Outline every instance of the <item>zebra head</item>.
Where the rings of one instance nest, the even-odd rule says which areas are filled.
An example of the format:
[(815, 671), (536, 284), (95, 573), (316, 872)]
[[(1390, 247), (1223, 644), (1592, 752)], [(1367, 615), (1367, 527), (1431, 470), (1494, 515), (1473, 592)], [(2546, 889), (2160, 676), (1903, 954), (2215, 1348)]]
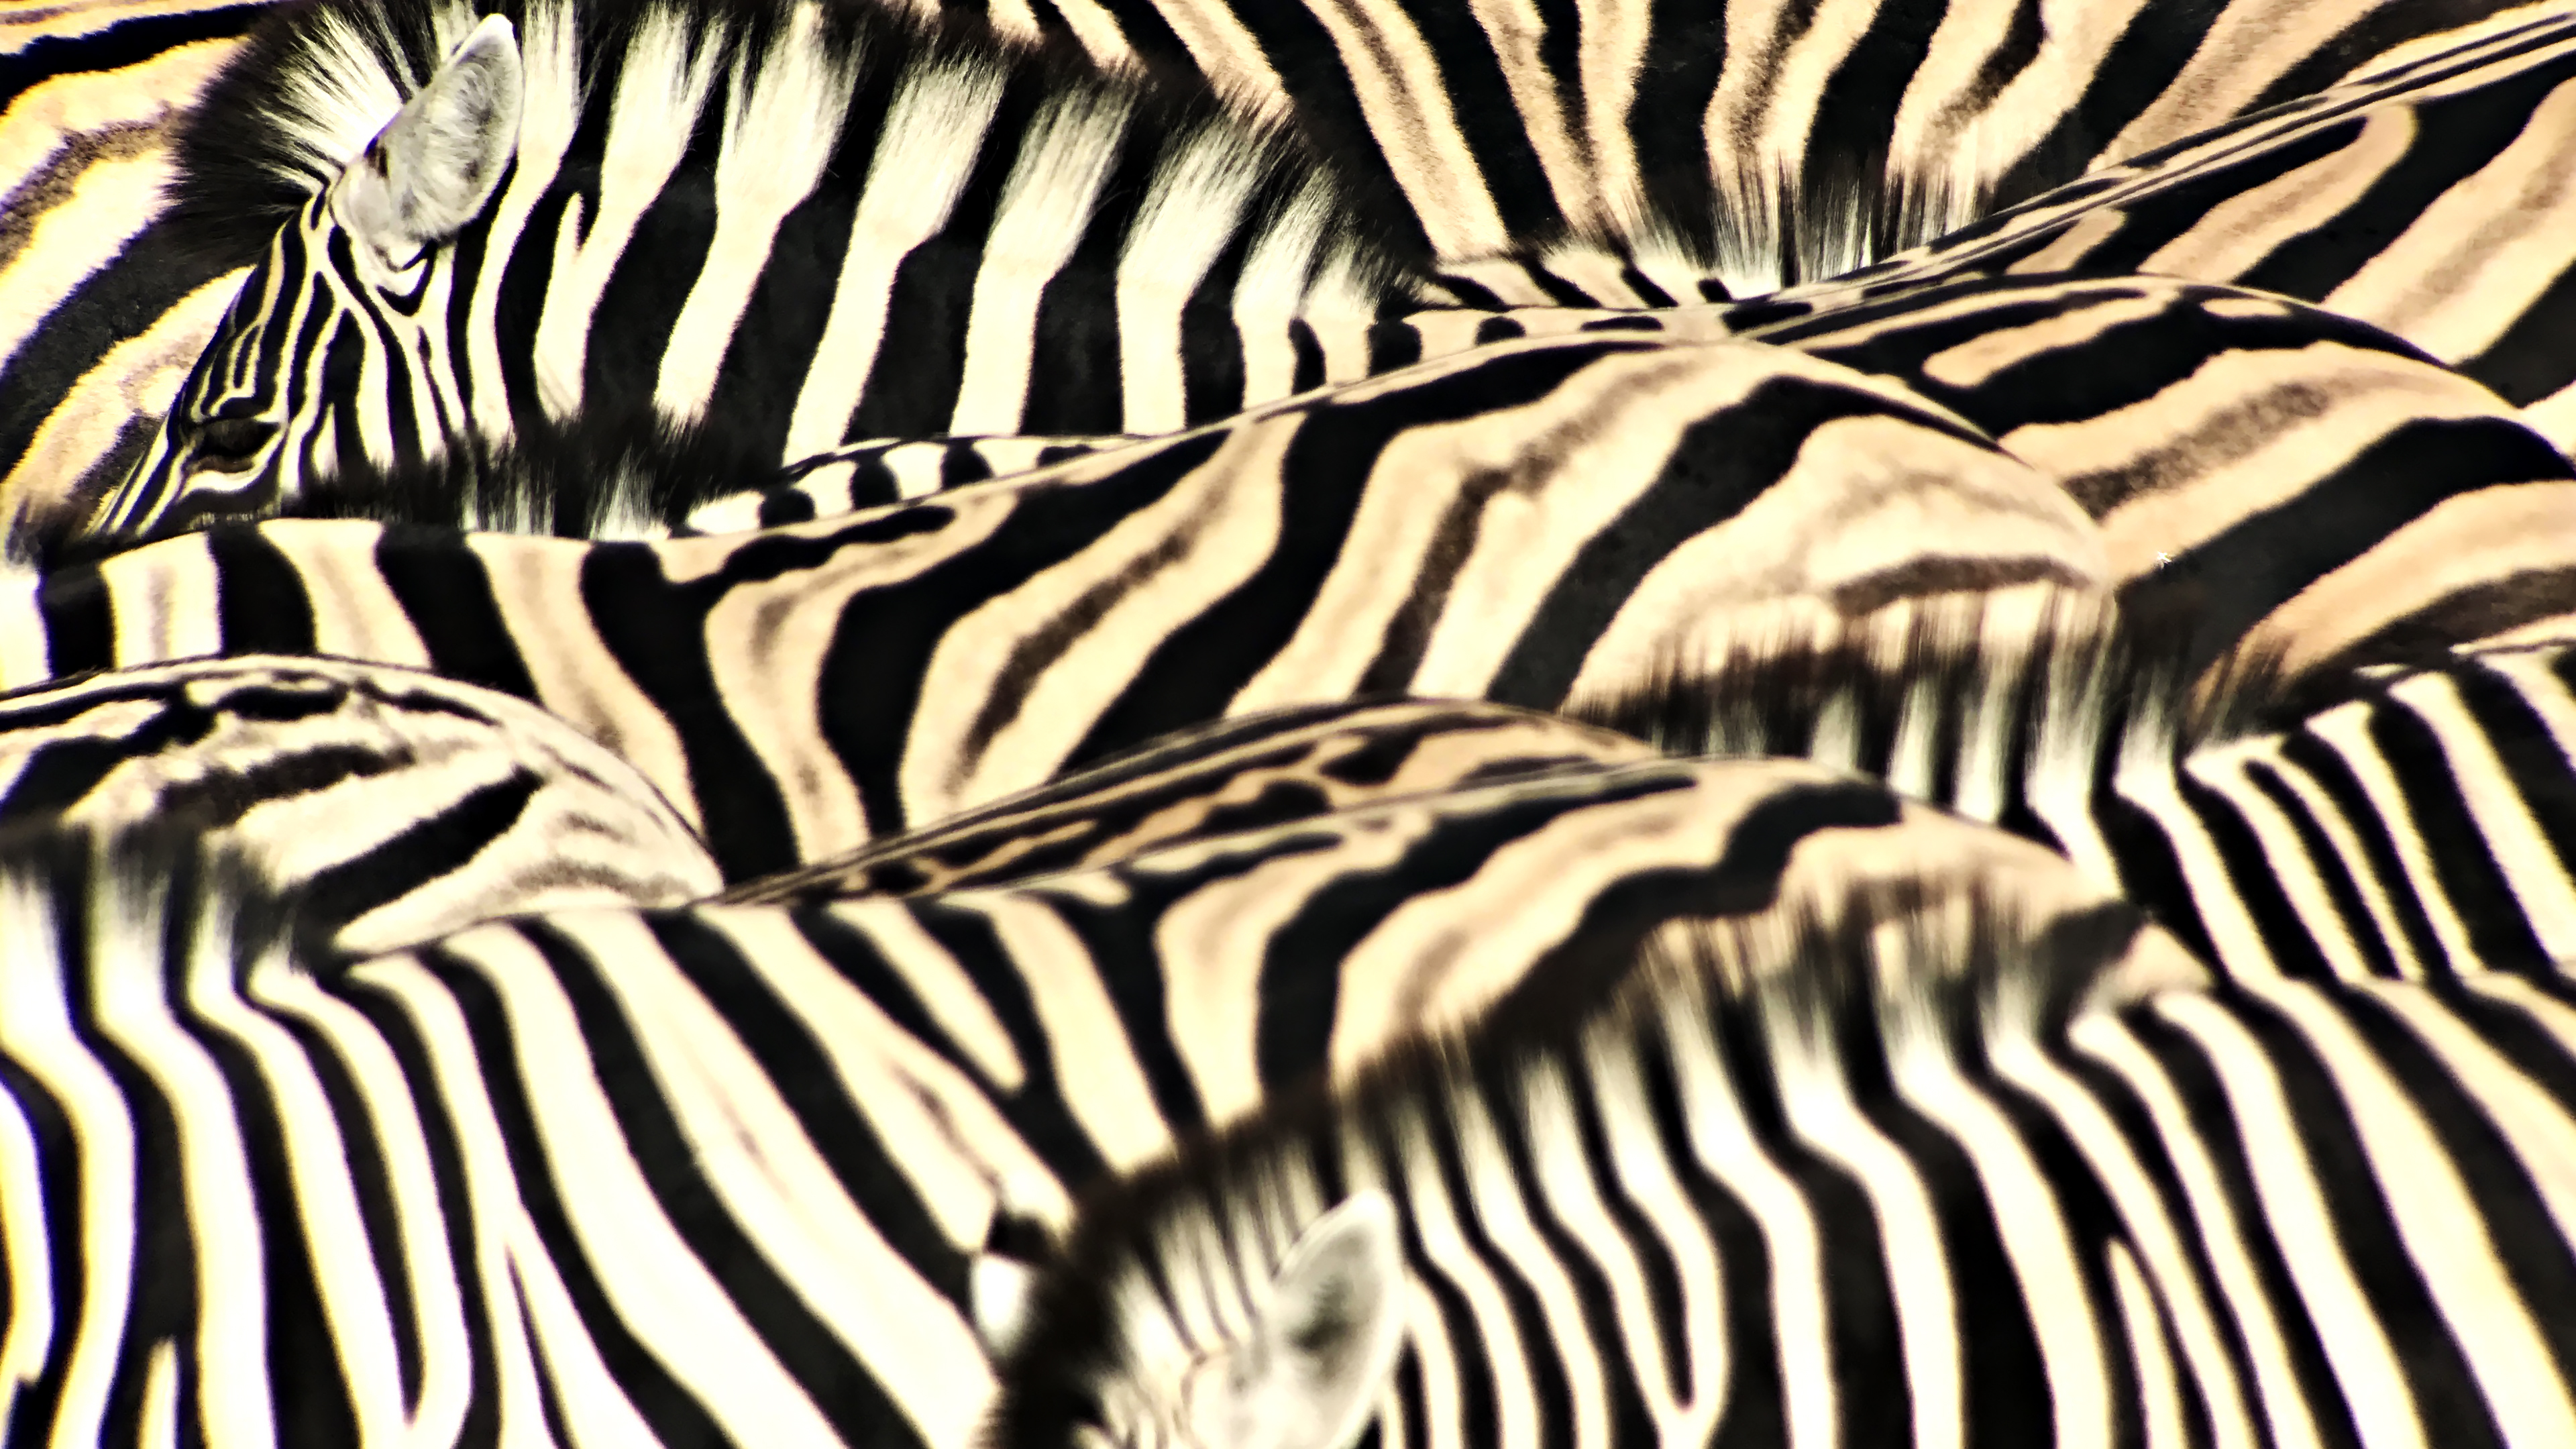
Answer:
[[(1071, 1443), (1089, 1449), (1152, 1445), (1186, 1449), (1349, 1449), (1373, 1420), (1403, 1349), (1405, 1263), (1396, 1209), (1385, 1193), (1370, 1189), (1349, 1197), (1305, 1227), (1228, 1336), (1171, 1354), (1178, 1344), (1126, 1345), (1130, 1352), (1091, 1363), (1057, 1363), (1017, 1376), (1023, 1398), (1012, 1427), (1071, 1426)], [(990, 1255), (975, 1263), (974, 1306), (978, 1329), (995, 1358), (1006, 1361), (1031, 1343), (1031, 1320), (1057, 1306), (1036, 1298), (1043, 1278)], [(1036, 1393), (1062, 1402), (1036, 1405), (1025, 1400), (1037, 1380), (1047, 1386)], [(1006, 1449), (1037, 1449), (1011, 1441)]]
[(483, 19), (374, 140), (280, 230), (244, 284), (147, 451), (98, 519), (105, 531), (164, 531), (206, 515), (264, 514), (353, 455), (397, 463), (458, 440), (471, 429), (454, 368), (445, 364), (443, 318), (454, 281), (455, 239), (489, 206), (515, 156), (524, 97), (521, 57), (512, 22), (497, 14)]

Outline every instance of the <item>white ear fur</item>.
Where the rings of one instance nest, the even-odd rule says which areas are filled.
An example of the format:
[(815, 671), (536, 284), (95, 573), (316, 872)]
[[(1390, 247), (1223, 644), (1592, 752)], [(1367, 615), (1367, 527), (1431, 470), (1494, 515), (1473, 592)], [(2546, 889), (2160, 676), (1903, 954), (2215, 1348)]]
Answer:
[(969, 1305), (974, 1327), (988, 1357), (997, 1363), (1013, 1351), (1028, 1329), (1038, 1275), (1031, 1266), (1016, 1259), (987, 1252), (970, 1263), (968, 1289)]
[(1403, 1338), (1405, 1264), (1394, 1206), (1384, 1193), (1370, 1189), (1343, 1202), (1307, 1228), (1284, 1260), (1244, 1348), (1227, 1417), (1233, 1442), (1270, 1444), (1276, 1449), (1347, 1449), (1363, 1432), (1396, 1365)]
[(346, 171), (332, 199), (339, 221), (389, 267), (407, 266), (426, 247), (451, 238), (474, 220), (489, 202), (515, 150), (524, 102), (524, 72), (513, 26), (504, 16), (484, 18), (423, 88)]

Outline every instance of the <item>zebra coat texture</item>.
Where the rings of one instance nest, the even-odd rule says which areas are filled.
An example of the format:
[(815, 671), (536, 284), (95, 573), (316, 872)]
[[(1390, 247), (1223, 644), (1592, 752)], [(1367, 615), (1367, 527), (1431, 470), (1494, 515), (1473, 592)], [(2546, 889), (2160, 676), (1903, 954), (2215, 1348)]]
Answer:
[(171, 225), (254, 269), (157, 439), (102, 520), (127, 532), (169, 525), (210, 507), (263, 512), (341, 464), (399, 465), (584, 413), (631, 430), (670, 432), (734, 464), (776, 466), (855, 439), (961, 432), (1161, 432), (1361, 372), (1351, 338), (1421, 274), (1370, 221), (1371, 200), (1312, 161), (1291, 131), (1230, 109), (1201, 85), (1176, 89), (994, 40), (968, 24), (918, 25), (858, 0), (516, 0), (486, 13), (460, 0), (327, 0), (266, 25), (209, 89), (182, 142)]
[(2209, 986), (2182, 950), (2120, 908), (2029, 914), (1984, 901), (1873, 903), (1847, 916), (1676, 922), (1636, 961), (1530, 980), (1476, 1025), (1433, 1033), (1324, 1091), (1277, 1097), (1260, 1117), (1096, 1198), (1023, 1322), (995, 1313), (1011, 1348), (993, 1445), (1333, 1449), (1348, 1445), (1799, 1444), (2421, 1443), (2543, 1447), (2576, 1434), (2576, 1253), (2567, 1212), (2576, 1128), (2564, 979), (2515, 978), (2448, 994), (2396, 982)]
[(994, 1383), (968, 1322), (971, 1268), (999, 1212), (1060, 1224), (1078, 1187), (1246, 1113), (1289, 1082), (1366, 1063), (1386, 1040), (1476, 1009), (1558, 955), (1617, 949), (1669, 917), (1808, 908), (1852, 890), (2011, 890), (2037, 910), (2091, 908), (2102, 896), (2037, 846), (1904, 803), (1878, 786), (1791, 762), (1660, 762), (1444, 792), (1173, 847), (1015, 887), (822, 906), (573, 911), (490, 923), (396, 954), (313, 972), (277, 941), (274, 914), (238, 907), (191, 842), (141, 832), (66, 851), (59, 835), (11, 841), (0, 860), (0, 1189), (9, 1277), (0, 1421), (28, 1441), (352, 1444), (391, 1434), (456, 1441), (967, 1449)]

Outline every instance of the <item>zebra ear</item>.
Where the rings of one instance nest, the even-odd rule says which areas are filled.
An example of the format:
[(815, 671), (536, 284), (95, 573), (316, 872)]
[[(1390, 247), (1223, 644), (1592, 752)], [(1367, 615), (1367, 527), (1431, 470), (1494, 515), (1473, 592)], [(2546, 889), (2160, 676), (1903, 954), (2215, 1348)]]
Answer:
[(425, 87), (409, 101), (344, 175), (333, 197), (338, 220), (390, 268), (408, 267), (426, 248), (461, 232), (487, 206), (515, 152), (524, 101), (523, 66), (513, 26), (496, 14), (479, 23)]
[(1347, 1449), (1363, 1433), (1394, 1370), (1402, 1343), (1404, 1262), (1394, 1206), (1383, 1192), (1370, 1190), (1348, 1199), (1307, 1228), (1282, 1264), (1227, 1389), (1228, 1443), (1267, 1443), (1277, 1449)]

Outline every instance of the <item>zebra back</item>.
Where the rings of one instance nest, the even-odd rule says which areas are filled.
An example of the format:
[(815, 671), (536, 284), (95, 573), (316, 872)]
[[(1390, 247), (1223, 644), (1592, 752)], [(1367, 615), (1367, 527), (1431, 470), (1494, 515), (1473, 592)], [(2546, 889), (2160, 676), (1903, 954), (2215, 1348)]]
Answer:
[(1532, 983), (1479, 1026), (1419, 1043), (1326, 1092), (1280, 1100), (1254, 1120), (1093, 1196), (1010, 1342), (991, 1444), (1016, 1448), (1169, 1444), (1336, 1449), (1372, 1433), (1383, 1443), (2268, 1443), (2401, 1435), (2417, 1442), (2547, 1446), (2576, 1431), (2573, 1160), (2576, 1108), (2564, 991), (2518, 979), (2446, 994), (2403, 983), (2298, 982), (2208, 990), (2178, 947), (2117, 906), (2027, 915), (1972, 897), (1935, 907), (1674, 925), (1670, 955), (1598, 957), (1567, 1000)]
[(2559, 344), (2561, 299), (2576, 252), (2568, 225), (2568, 115), (2576, 99), (2576, 20), (2549, 6), (2510, 10), (2447, 39), (2399, 47), (2339, 85), (2280, 104), (2222, 129), (2155, 147), (1855, 274), (1787, 294), (1834, 302), (1977, 274), (2077, 271), (2104, 277), (2141, 271), (2239, 285), (2309, 301), (2390, 331), (2499, 394), (2562, 450), (2576, 440), (2576, 363)]
[(291, 900), (313, 948), (362, 955), (441, 935), (488, 917), (593, 904), (678, 905), (719, 889), (722, 877), (691, 830), (631, 767), (538, 708), (504, 695), (419, 672), (322, 659), (250, 657), (126, 670), (0, 699), (0, 826), (111, 833), (148, 824), (193, 835), (205, 853), (231, 860), (231, 892), (273, 904)]
[(844, 856), (738, 885), (722, 897), (736, 903), (776, 903), (929, 892), (1001, 884), (1064, 870), (1093, 868), (1189, 839), (1267, 828), (1380, 800), (1508, 781), (1519, 776), (1614, 768), (1655, 757), (1643, 742), (1529, 711), (1468, 702), (1409, 700), (1285, 709), (1172, 733), (1135, 750), (985, 807), (951, 816)]
[(1059, 1223), (1082, 1184), (1147, 1161), (1315, 1073), (1364, 1065), (1394, 1038), (1463, 1018), (1548, 963), (1630, 943), (1672, 915), (1736, 915), (1862, 883), (2066, 872), (2042, 850), (1905, 803), (1876, 786), (1787, 762), (1658, 763), (1445, 792), (1174, 847), (1016, 887), (824, 906), (568, 911), (492, 923), (326, 972), (305, 971), (268, 916), (238, 909), (192, 839), (129, 833), (88, 848), (56, 828), (0, 843), (0, 1188), (7, 1186), (10, 1432), (90, 1444), (160, 1432), (336, 1447), (400, 1430), (438, 1440), (532, 1432), (666, 1444), (966, 1446), (994, 1381), (967, 1325), (968, 1271), (999, 1210)]
[(0, 686), (193, 654), (314, 652), (419, 667), (534, 699), (634, 763), (703, 835), (735, 881), (840, 854), (881, 836), (1007, 795), (1175, 729), (1280, 706), (1403, 693), (1551, 708), (1586, 680), (1614, 679), (1673, 640), (1723, 634), (1771, 608), (1865, 608), (1919, 591), (2099, 579), (2098, 539), (2060, 490), (1955, 419), (1865, 375), (1785, 350), (1722, 342), (1684, 348), (1613, 335), (1527, 340), (1249, 414), (1234, 422), (884, 509), (726, 538), (601, 545), (312, 520), (170, 540), (50, 574), (0, 600)]

